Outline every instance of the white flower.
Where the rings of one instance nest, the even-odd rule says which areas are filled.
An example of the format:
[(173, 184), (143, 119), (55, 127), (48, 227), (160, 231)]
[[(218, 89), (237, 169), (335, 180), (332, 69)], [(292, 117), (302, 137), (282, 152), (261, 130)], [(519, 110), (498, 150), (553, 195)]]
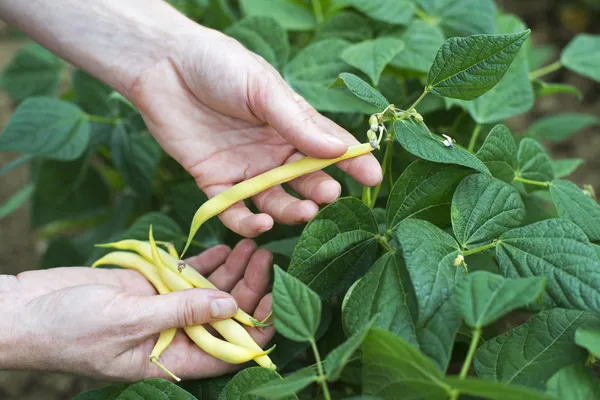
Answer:
[(449, 136), (444, 134), (441, 135), (447, 140), (445, 140), (442, 142), (445, 146), (450, 148), (454, 147), (455, 140)]

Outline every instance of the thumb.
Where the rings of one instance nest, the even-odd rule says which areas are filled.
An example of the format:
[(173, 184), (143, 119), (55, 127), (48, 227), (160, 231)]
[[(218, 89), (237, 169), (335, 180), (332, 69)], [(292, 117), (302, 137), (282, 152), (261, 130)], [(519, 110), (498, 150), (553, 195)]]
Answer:
[(318, 158), (332, 158), (340, 156), (347, 150), (348, 145), (321, 127), (325, 124), (318, 124), (320, 119), (324, 119), (307, 101), (289, 87), (278, 72), (273, 70), (269, 73), (258, 74), (253, 90), (249, 93), (251, 110), (256, 116), (264, 121), (286, 140), (306, 155)]
[(206, 289), (190, 289), (161, 295), (139, 298), (138, 304), (141, 324), (150, 327), (153, 332), (159, 332), (169, 329), (203, 324), (232, 317), (238, 310), (237, 303), (233, 297), (227, 293), (216, 290)]

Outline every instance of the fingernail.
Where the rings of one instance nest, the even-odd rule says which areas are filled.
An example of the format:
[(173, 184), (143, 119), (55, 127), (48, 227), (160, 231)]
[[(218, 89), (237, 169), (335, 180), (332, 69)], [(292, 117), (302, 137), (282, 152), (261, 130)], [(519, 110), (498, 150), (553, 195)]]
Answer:
[(237, 311), (237, 304), (233, 300), (224, 298), (222, 299), (216, 299), (212, 301), (210, 306), (211, 314), (212, 318), (227, 318), (233, 316)]

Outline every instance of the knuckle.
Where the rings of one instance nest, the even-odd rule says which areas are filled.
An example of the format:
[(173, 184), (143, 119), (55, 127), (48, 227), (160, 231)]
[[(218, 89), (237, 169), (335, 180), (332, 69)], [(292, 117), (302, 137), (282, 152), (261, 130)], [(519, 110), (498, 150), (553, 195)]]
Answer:
[(178, 314), (178, 325), (182, 327), (188, 326), (192, 326), (200, 323), (206, 319), (206, 314), (204, 307), (200, 307), (196, 304), (190, 299), (185, 299), (182, 303), (180, 307), (180, 311)]

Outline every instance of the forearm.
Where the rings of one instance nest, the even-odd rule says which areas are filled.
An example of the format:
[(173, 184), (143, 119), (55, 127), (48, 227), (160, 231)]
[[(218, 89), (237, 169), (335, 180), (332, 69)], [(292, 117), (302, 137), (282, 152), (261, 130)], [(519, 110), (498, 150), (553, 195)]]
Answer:
[(102, 80), (125, 96), (129, 96), (129, 92), (138, 76), (159, 61), (170, 57), (170, 52), (179, 51), (180, 46), (178, 40), (179, 35), (190, 29), (203, 29), (188, 19), (162, 0), (99, 0), (87, 2), (79, 0), (1, 0), (0, 5), (0, 17), (58, 55)]
[(0, 370), (20, 368), (20, 360), (24, 357), (20, 354), (23, 350), (17, 327), (18, 321), (17, 303), (16, 299), (18, 290), (18, 282), (14, 276), (0, 275)]

